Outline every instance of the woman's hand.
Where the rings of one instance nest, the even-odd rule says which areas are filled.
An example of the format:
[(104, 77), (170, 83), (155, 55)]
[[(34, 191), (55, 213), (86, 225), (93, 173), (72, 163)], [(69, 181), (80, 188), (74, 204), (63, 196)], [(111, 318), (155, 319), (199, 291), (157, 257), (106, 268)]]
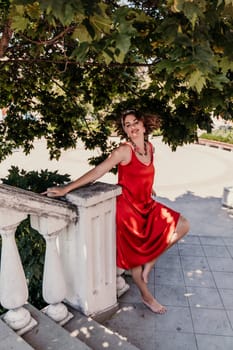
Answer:
[(156, 193), (154, 189), (152, 187), (152, 196), (155, 197), (156, 197)]
[(60, 197), (64, 196), (68, 192), (66, 188), (67, 187), (61, 187), (57, 186), (59, 187), (53, 187), (49, 188), (44, 192), (40, 194), (45, 195), (47, 195), (49, 197)]

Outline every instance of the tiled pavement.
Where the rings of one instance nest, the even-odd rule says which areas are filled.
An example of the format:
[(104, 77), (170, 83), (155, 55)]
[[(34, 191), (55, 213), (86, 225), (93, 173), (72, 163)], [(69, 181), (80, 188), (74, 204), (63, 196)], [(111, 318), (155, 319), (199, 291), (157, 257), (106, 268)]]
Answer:
[(154, 293), (159, 301), (167, 306), (168, 312), (163, 315), (155, 315), (141, 303), (139, 292), (133, 283), (131, 277), (127, 276), (127, 281), (130, 285), (130, 290), (119, 299), (120, 307), (118, 313), (110, 320), (104, 324), (124, 336), (133, 344), (143, 350), (233, 350), (233, 238), (189, 235), (163, 255), (158, 261), (155, 268), (151, 273), (149, 283), (150, 290)]

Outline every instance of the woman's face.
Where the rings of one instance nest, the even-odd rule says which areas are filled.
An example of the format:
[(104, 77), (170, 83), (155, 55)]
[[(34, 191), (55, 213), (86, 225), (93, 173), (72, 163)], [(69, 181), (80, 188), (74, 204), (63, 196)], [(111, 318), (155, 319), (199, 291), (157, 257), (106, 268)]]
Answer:
[(126, 116), (124, 120), (124, 130), (129, 138), (133, 138), (132, 139), (142, 135), (144, 136), (145, 130), (145, 129), (144, 125), (142, 121), (137, 119), (134, 114), (130, 114)]

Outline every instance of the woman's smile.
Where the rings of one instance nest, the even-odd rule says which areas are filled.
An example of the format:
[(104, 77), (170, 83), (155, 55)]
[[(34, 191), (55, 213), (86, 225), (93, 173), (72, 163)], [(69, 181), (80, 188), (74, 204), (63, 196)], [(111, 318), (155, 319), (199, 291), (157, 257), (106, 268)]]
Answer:
[(137, 119), (136, 119), (134, 115), (128, 115), (125, 120), (125, 122), (124, 126), (125, 130), (129, 137), (130, 136), (134, 136), (134, 137), (140, 134), (141, 130), (143, 131), (143, 123)]

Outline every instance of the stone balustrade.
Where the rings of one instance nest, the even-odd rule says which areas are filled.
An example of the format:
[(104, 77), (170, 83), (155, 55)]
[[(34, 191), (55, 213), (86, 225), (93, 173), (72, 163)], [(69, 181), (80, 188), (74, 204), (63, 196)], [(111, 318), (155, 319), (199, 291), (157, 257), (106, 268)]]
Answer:
[[(28, 289), (21, 261), (15, 239), (15, 232), (17, 227), (26, 217), (30, 216), (31, 226), (39, 232), (45, 238), (46, 248), (43, 276), (43, 298), (49, 304), (43, 311), (57, 322), (63, 324), (71, 317), (65, 304), (68, 303), (80, 310), (86, 315), (91, 315), (103, 312), (115, 307), (117, 303), (117, 279), (120, 275), (116, 279), (115, 240), (115, 197), (120, 194), (121, 190), (118, 186), (98, 182), (79, 189), (67, 195), (67, 201), (57, 200), (7, 185), (0, 185), (0, 232), (2, 239), (2, 246), (0, 280), (0, 302), (4, 308), (9, 310), (4, 316), (4, 321), (20, 334), (33, 327), (36, 321), (32, 319), (28, 311), (24, 306), (27, 302), (28, 296)], [(127, 289), (125, 285), (121, 282), (121, 288)]]
[[(46, 197), (27, 191), (10, 186), (4, 185), (0, 185), (0, 233), (2, 238), (0, 284), (0, 301), (3, 307), (9, 310), (4, 316), (5, 322), (12, 328), (20, 334), (30, 329), (35, 325), (36, 321), (32, 319), (27, 309), (24, 308), (28, 298), (28, 288), (21, 261), (15, 239), (15, 232), (19, 224), (29, 215), (31, 220), (32, 226), (38, 230), (44, 237), (46, 241), (46, 252), (44, 266), (43, 297), (51, 306), (53, 312), (47, 313), (57, 321), (61, 321), (69, 315), (67, 307), (62, 302), (66, 294), (65, 277), (61, 265), (60, 259), (55, 241), (55, 237), (66, 227), (71, 223), (76, 223), (78, 220), (77, 208), (69, 204), (56, 200), (52, 200)], [(56, 283), (52, 284), (51, 276), (56, 276)], [(56, 313), (56, 317), (52, 316)]]

